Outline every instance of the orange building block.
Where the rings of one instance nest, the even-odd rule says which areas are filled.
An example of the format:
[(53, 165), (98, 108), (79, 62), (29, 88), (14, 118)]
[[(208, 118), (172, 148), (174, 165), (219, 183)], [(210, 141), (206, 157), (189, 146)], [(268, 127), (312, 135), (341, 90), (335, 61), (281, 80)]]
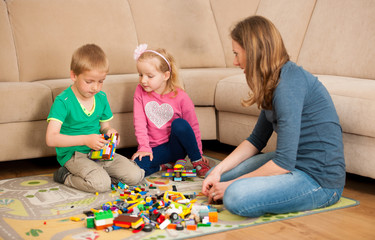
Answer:
[(212, 222), (210, 223), (214, 222), (218, 222), (218, 212), (214, 211), (216, 212), (209, 212), (208, 217), (209, 215), (209, 222)]
[(188, 230), (197, 230), (197, 225), (187, 225), (186, 228)]
[(169, 229), (176, 229), (177, 224), (170, 224), (166, 227)]

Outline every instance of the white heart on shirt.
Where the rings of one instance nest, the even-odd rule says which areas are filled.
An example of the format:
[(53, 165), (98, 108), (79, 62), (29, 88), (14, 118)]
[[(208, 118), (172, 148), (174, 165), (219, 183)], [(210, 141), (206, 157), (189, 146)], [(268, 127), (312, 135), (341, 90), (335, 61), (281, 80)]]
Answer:
[(150, 121), (156, 125), (159, 129), (169, 121), (173, 116), (174, 112), (172, 106), (166, 103), (164, 103), (160, 105), (156, 102), (155, 101), (151, 101), (146, 104), (145, 109), (146, 116), (148, 117)]

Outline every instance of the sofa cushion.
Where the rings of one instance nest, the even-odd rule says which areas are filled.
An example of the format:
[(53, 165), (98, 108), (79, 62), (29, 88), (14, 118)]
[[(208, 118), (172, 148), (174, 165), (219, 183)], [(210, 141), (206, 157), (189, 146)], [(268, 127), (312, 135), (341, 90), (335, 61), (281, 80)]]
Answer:
[[(5, 136), (6, 136), (5, 140), (1, 141), (1, 150), (0, 161), (6, 161), (24, 159), (36, 158), (41, 157), (52, 156), (56, 154), (55, 149), (46, 145), (45, 136), (46, 134), (47, 122), (44, 118), (44, 120), (34, 121), (14, 122), (4, 123), (0, 124), (0, 132)], [(24, 166), (20, 165), (20, 169)]]
[(0, 110), (2, 113), (0, 116), (0, 123), (7, 123), (29, 121), (42, 120), (47, 118), (49, 110), (52, 105), (52, 97), (50, 89), (47, 86), (37, 83), (1, 82), (0, 85)]
[(311, 16), (315, 6), (316, 0), (306, 0), (302, 1), (288, 0), (279, 1), (269, 0), (262, 0), (259, 5), (256, 14), (261, 15), (271, 20), (279, 31), (282, 36), (285, 46), (291, 58), (291, 60), (296, 61), (298, 57), (305, 36), (306, 30), (310, 21)]
[(4, 1), (0, 1), (0, 44), (1, 48), (0, 61), (0, 82), (6, 82), (10, 81), (14, 82), (18, 82), (19, 80), (17, 61), (15, 49), (14, 42), (10, 25), (7, 13), (7, 9), (6, 5)]
[(305, 38), (297, 63), (313, 73), (327, 75), (346, 76), (362, 78), (375, 79), (375, 50), (374, 46), (375, 40), (375, 16), (374, 12), (375, 6), (375, 1), (371, 0), (338, 0), (334, 1), (317, 1)]
[(30, 81), (50, 79), (68, 78), (71, 58), (73, 51), (84, 44), (95, 43), (104, 49), (110, 61), (110, 73), (135, 73), (136, 69), (132, 55), (135, 47), (138, 43), (131, 12), (127, 1), (119, 0), (95, 0), (85, 1), (67, 0), (61, 1), (39, 0), (13, 0), (7, 1), (10, 19), (13, 29), (19, 63), (20, 81)]
[(259, 4), (260, 0), (241, 0), (231, 1), (231, 5), (240, 6), (242, 7), (228, 7), (228, 0), (211, 0), (211, 6), (215, 19), (217, 27), (223, 47), (227, 67), (232, 67), (234, 57), (232, 49), (232, 42), (230, 36), (230, 31), (233, 26), (239, 21), (251, 15), (255, 14)]
[(165, 48), (174, 55), (181, 68), (210, 67), (225, 67), (225, 59), (222, 46), (210, 4), (210, 0), (172, 0), (155, 0), (151, 1), (147, 0), (129, 0), (134, 20), (139, 42), (149, 44), (150, 48)]
[(375, 80), (345, 77), (322, 75), (317, 75), (320, 80), (326, 87), (330, 93), (334, 102), (337, 111), (340, 118), (340, 122), (344, 132), (371, 137), (375, 137), (375, 125), (373, 124), (375, 117)]
[[(337, 111), (344, 132), (371, 137), (375, 137), (375, 126), (373, 123), (373, 119), (375, 119), (375, 80), (323, 75), (318, 75), (319, 80), (324, 84), (331, 95)], [(241, 106), (241, 100), (247, 98), (248, 96), (249, 89), (246, 82), (244, 74), (228, 77), (218, 82), (215, 97), (215, 106), (218, 111), (247, 114), (248, 115), (258, 116), (260, 112), (255, 105), (246, 108)]]
[(254, 105), (247, 107), (243, 107), (241, 104), (241, 100), (247, 99), (249, 95), (250, 90), (246, 82), (245, 76), (243, 73), (238, 75), (228, 77), (218, 82), (216, 89), (215, 98), (215, 106), (218, 111), (247, 114), (248, 115), (258, 116), (260, 112), (256, 105)]
[(237, 75), (241, 70), (237, 68), (204, 68), (200, 69), (184, 69), (180, 70), (180, 78), (184, 84), (185, 90), (196, 106), (214, 106), (214, 100), (216, 88), (217, 83), (222, 79), (232, 75)]

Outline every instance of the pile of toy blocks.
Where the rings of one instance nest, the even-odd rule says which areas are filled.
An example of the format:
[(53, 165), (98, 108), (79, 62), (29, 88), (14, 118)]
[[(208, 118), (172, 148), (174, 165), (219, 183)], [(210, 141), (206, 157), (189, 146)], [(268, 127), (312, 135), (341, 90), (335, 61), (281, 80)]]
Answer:
[(218, 221), (218, 210), (207, 205), (200, 205), (196, 204), (196, 193), (184, 194), (174, 191), (167, 191), (163, 193), (146, 196), (148, 192), (144, 187), (130, 187), (125, 184), (120, 183), (116, 189), (113, 185), (113, 191), (118, 191), (124, 195), (116, 201), (103, 204), (100, 208), (95, 209), (85, 212), (87, 227), (108, 232), (120, 229), (131, 229), (135, 233), (139, 231), (151, 231), (154, 229), (169, 229), (182, 230), (186, 228), (188, 230), (195, 230), (199, 227), (209, 227), (214, 222)]
[(89, 154), (88, 155), (89, 158), (93, 160), (108, 161), (112, 161), (118, 142), (118, 137), (119, 137), (118, 133), (114, 134), (111, 134), (111, 136), (109, 136), (105, 134), (101, 134), (101, 137), (104, 139), (109, 141), (102, 149), (98, 150), (91, 150)]
[(162, 174), (162, 177), (173, 177), (171, 178), (175, 181), (181, 181), (185, 179), (183, 178), (190, 177), (196, 177), (196, 169), (189, 170), (185, 169), (185, 166), (187, 161), (184, 159), (181, 159), (177, 160), (173, 168), (174, 169), (168, 169), (167, 172)]

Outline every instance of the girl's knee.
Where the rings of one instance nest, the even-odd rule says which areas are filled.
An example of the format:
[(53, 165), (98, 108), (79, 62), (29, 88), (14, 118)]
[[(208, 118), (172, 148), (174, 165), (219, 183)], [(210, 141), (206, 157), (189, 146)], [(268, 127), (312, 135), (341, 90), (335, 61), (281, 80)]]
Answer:
[(178, 118), (174, 120), (171, 125), (171, 128), (173, 132), (184, 132), (189, 129), (191, 129), (191, 127), (187, 121), (183, 119), (179, 118)]
[(131, 175), (136, 175), (135, 178), (135, 179), (139, 178), (136, 176), (139, 176), (143, 178), (144, 176), (148, 176), (155, 172), (156, 172), (160, 169), (159, 168), (158, 166), (153, 166), (153, 163), (148, 156), (143, 158), (142, 159), (140, 162), (138, 158), (134, 161), (135, 165), (135, 169), (128, 169), (126, 174), (123, 174), (128, 176)]

